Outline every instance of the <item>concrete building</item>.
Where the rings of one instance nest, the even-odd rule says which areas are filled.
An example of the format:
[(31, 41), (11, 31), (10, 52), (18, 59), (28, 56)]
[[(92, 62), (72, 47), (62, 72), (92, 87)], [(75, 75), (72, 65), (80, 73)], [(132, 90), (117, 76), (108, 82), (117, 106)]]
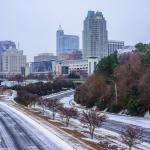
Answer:
[(88, 59), (90, 57), (98, 57), (100, 59), (108, 55), (108, 43), (107, 30), (106, 21), (104, 17), (103, 16), (102, 12), (96, 12), (96, 13), (93, 11), (88, 11), (87, 17), (86, 17), (84, 21), (83, 32), (83, 59)]
[(60, 54), (59, 56), (61, 59), (62, 60), (81, 60), (82, 58), (82, 51), (76, 50), (71, 50), (73, 51), (70, 50), (69, 52), (65, 52)]
[(55, 65), (55, 73), (56, 77), (63, 76), (65, 76), (69, 74), (69, 65), (65, 65), (61, 63), (59, 63)]
[[(56, 65), (55, 73), (56, 71), (56, 76), (65, 75), (63, 74), (67, 75), (72, 72), (74, 72), (80, 75), (83, 74), (87, 74), (88, 72), (88, 61), (86, 60), (64, 60), (62, 61), (56, 62), (56, 63), (55, 67)], [(68, 71), (67, 69), (68, 67)], [(63, 73), (64, 72), (66, 73)]]
[(98, 64), (99, 60), (97, 57), (90, 57), (92, 58), (88, 58), (88, 75), (91, 75), (95, 72), (97, 64)]
[(80, 74), (80, 72), (86, 72), (87, 74), (88, 68), (88, 61), (86, 60), (67, 60), (63, 62), (63, 65), (68, 65), (69, 67), (69, 74), (71, 72), (75, 72)]
[(36, 74), (40, 75), (41, 74), (45, 74), (45, 75), (49, 73), (52, 73), (53, 74), (55, 70), (54, 67), (55, 69), (55, 60), (51, 60), (49, 61), (45, 61), (35, 62), (31, 62), (30, 66), (30, 70), (31, 74)]
[(57, 58), (58, 57), (53, 55), (55, 54), (51, 53), (41, 53), (36, 56), (34, 56), (34, 62), (38, 62), (47, 61), (56, 60)]
[(25, 70), (25, 77), (29, 76), (31, 72), (30, 71), (30, 67), (29, 63), (26, 63)]
[(108, 53), (109, 55), (113, 53), (119, 49), (123, 49), (124, 45), (124, 41), (120, 41), (110, 40), (108, 42)]
[(1, 53), (8, 49), (14, 49), (12, 50), (16, 49), (16, 44), (14, 42), (10, 41), (0, 41), (0, 53)]
[(61, 54), (68, 53), (70, 53), (75, 50), (75, 51), (79, 50), (79, 36), (73, 35), (68, 35), (64, 34), (64, 32), (61, 27), (60, 25), (59, 28), (56, 33), (56, 52), (59, 60), (60, 58), (61, 60)]
[(23, 55), (23, 51), (22, 50), (18, 50), (11, 49), (7, 50), (0, 54), (1, 62), (1, 70), (0, 74), (3, 75), (10, 76), (14, 75), (21, 74), (21, 68), (26, 66), (26, 57), (27, 56)]
[(61, 63), (57, 63), (55, 66), (55, 75), (58, 77), (62, 75), (62, 64)]

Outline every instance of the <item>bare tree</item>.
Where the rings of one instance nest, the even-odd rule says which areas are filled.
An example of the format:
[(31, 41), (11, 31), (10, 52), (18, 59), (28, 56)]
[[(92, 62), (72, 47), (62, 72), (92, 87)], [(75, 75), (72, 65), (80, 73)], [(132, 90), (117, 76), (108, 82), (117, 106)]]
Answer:
[(31, 94), (33, 95), (29, 97), (31, 97), (28, 101), (30, 102), (28, 102), (30, 107), (32, 107), (33, 105), (34, 109), (36, 104), (39, 100), (41, 98), (37, 95), (35, 94)]
[(48, 110), (49, 108), (52, 112), (52, 117), (54, 121), (56, 113), (62, 105), (62, 103), (60, 103), (58, 99), (49, 99), (47, 104)]
[(93, 139), (94, 132), (96, 128), (101, 126), (102, 124), (106, 119), (106, 115), (103, 113), (99, 113), (94, 110), (89, 110), (91, 111), (85, 111), (87, 112), (83, 111), (81, 119), (81, 122), (87, 126), (90, 132), (91, 138)]
[(77, 110), (73, 108), (61, 107), (60, 111), (62, 116), (66, 119), (66, 124), (67, 128), (69, 125), (70, 119), (78, 116), (78, 114)]
[(42, 107), (43, 115), (45, 111), (47, 106), (47, 102), (48, 100), (47, 99), (39, 98), (38, 101), (38, 105), (39, 105)]
[(131, 149), (133, 146), (138, 144), (142, 142), (142, 138), (143, 130), (141, 128), (137, 127), (128, 126), (125, 130), (124, 128), (121, 135), (121, 138), (122, 142), (128, 146), (129, 146), (129, 150), (131, 150)]

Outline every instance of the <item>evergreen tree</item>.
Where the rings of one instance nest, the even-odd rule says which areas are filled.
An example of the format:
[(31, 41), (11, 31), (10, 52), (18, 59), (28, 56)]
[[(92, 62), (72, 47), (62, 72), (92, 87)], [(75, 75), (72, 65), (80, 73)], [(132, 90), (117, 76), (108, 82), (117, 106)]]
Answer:
[(107, 57), (104, 58), (100, 60), (97, 66), (95, 73), (101, 73), (107, 76), (111, 76), (113, 74), (114, 70), (119, 63), (118, 64), (117, 52), (116, 52), (112, 54)]

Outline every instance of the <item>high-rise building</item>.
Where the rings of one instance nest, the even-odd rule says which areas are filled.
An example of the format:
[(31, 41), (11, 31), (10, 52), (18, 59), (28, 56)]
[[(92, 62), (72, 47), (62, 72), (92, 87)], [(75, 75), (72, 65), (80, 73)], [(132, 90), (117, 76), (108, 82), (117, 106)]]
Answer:
[(1, 62), (1, 70), (0, 74), (8, 76), (19, 74), (21, 74), (21, 69), (22, 67), (26, 67), (26, 57), (27, 56), (23, 55), (23, 51), (22, 50), (18, 50), (10, 49), (8, 50), (7, 50), (4, 52), (0, 54)]
[(60, 59), (63, 60), (81, 60), (82, 58), (82, 51), (76, 50), (78, 51), (73, 50), (73, 51), (61, 53), (59, 56)]
[(55, 55), (52, 53), (41, 53), (36, 56), (34, 56), (34, 62), (48, 61), (55, 60), (57, 59), (57, 56), (53, 56)]
[(60, 25), (59, 28), (56, 33), (56, 49), (58, 50), (56, 50), (58, 58), (60, 59), (62, 58), (60, 58), (61, 54), (68, 53), (72, 53), (70, 52), (79, 50), (79, 36), (73, 35), (68, 35), (64, 34), (64, 32), (61, 27)]
[(109, 55), (120, 49), (123, 49), (124, 47), (124, 41), (120, 41), (110, 40), (108, 42), (108, 51)]
[(87, 17), (86, 17), (84, 21), (83, 32), (83, 57), (84, 59), (88, 59), (90, 57), (98, 57), (100, 59), (108, 55), (108, 41), (107, 32), (106, 21), (104, 17), (103, 16), (102, 12), (100, 12), (88, 11)]
[(8, 49), (16, 49), (16, 44), (14, 42), (10, 41), (0, 41), (0, 53), (1, 53)]

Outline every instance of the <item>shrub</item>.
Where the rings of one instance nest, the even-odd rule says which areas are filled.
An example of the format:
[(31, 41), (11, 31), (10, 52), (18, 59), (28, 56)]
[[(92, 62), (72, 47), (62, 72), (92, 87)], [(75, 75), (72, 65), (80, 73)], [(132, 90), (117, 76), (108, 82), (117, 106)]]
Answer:
[(15, 102), (21, 105), (28, 106), (28, 103), (22, 99), (18, 97), (17, 97), (13, 100), (15, 100)]
[(129, 112), (129, 114), (136, 115), (139, 113), (140, 108), (140, 104), (138, 100), (131, 99), (131, 101), (130, 99), (127, 105), (127, 108)]
[(101, 110), (104, 110), (107, 106), (107, 105), (103, 100), (99, 100), (96, 104), (97, 108)]
[(109, 110), (110, 112), (115, 113), (119, 113), (121, 111), (122, 107), (118, 105), (114, 104), (112, 104)]

